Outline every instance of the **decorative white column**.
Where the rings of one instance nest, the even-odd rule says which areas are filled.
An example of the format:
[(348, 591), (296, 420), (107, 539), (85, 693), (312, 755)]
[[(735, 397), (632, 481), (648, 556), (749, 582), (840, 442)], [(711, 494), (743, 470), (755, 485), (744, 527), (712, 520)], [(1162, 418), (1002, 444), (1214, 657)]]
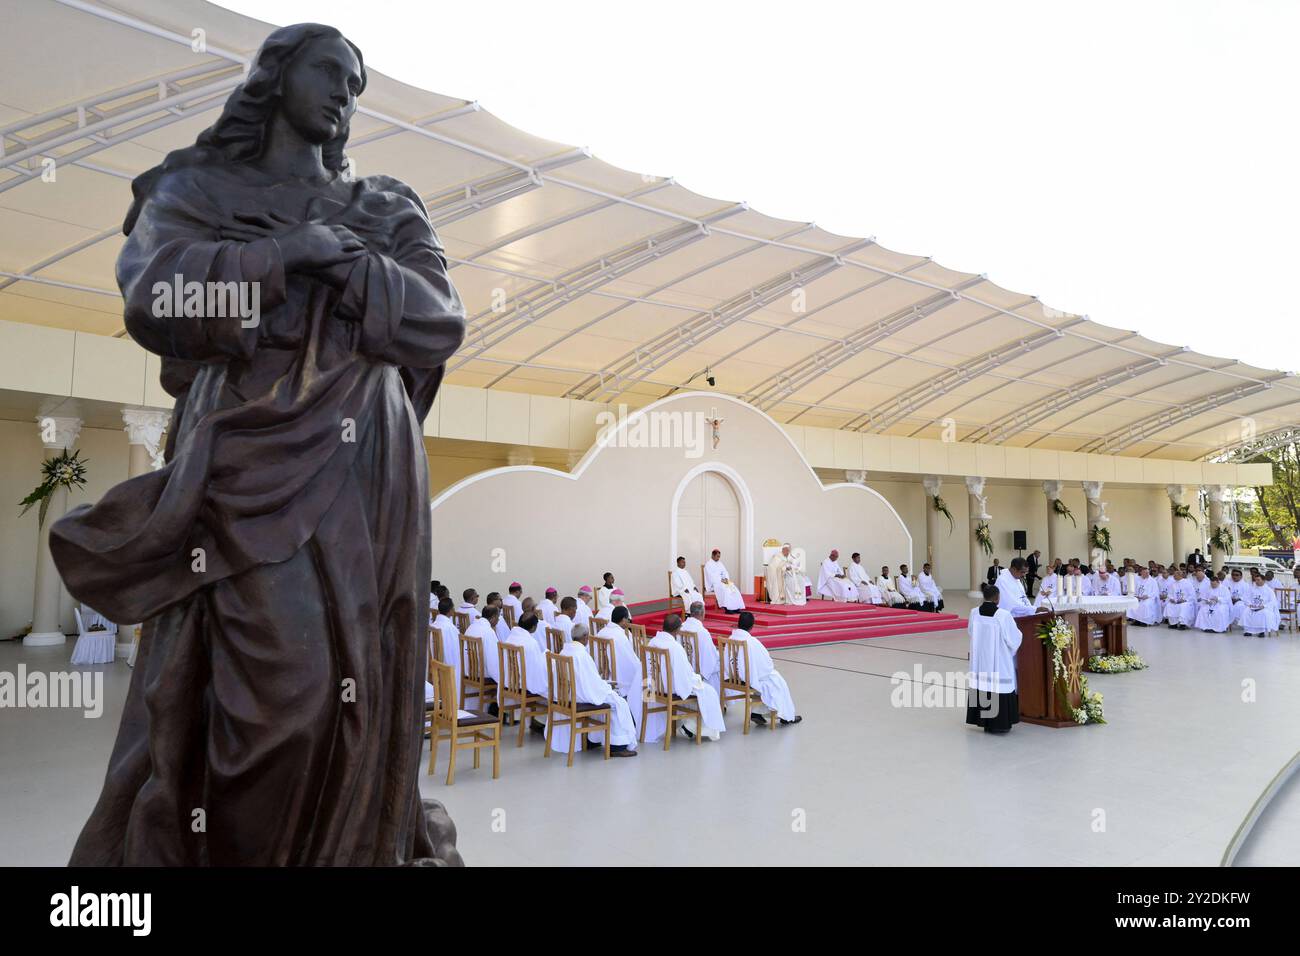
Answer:
[(846, 470), (844, 474), (846, 482), (853, 484), (865, 485), (868, 474), (866, 470)]
[(934, 505), (933, 499), (939, 496), (942, 482), (939, 476), (925, 476), (922, 481), (926, 496), (924, 504), (925, 512), (926, 544), (926, 560), (932, 564), (932, 576), (938, 581), (937, 547), (939, 538), (938, 523), (939, 514)]
[(1219, 528), (1227, 526), (1229, 522), (1225, 519), (1225, 503), (1230, 495), (1229, 487), (1222, 485), (1217, 485), (1208, 487), (1210, 536), (1211, 537), (1210, 554), (1211, 566), (1216, 573), (1222, 569), (1225, 562), (1226, 555), (1212, 544), (1214, 534)]
[[(165, 449), (163, 437), (171, 418), (170, 412), (138, 408), (127, 408), (122, 410), (122, 417), (129, 444), (128, 479), (140, 476), (163, 466)], [(115, 655), (122, 658), (129, 658), (140, 627), (139, 623), (131, 624), (119, 622)]]
[[(49, 550), (49, 532), (52, 524), (66, 513), (68, 491), (59, 485), (51, 495), (44, 523), (40, 527), (36, 553), (36, 560), (32, 631), (23, 639), (24, 646), (43, 646), (61, 644), (66, 641), (66, 636), (60, 629), (60, 599), (62, 583)], [(45, 460), (52, 458), (73, 447), (79, 435), (83, 420), (76, 418), (39, 416), (36, 420), (41, 431)]]
[(1178, 517), (1174, 513), (1174, 507), (1185, 505), (1185, 486), (1172, 484), (1165, 487), (1169, 498), (1172, 530), (1173, 564), (1185, 561), (1189, 552), (1186, 546), (1185, 529), (1186, 520)]
[(985, 477), (966, 476), (965, 481), (970, 498), (969, 507), (970, 518), (969, 541), (970, 589), (968, 596), (974, 599), (982, 598), (983, 575), (980, 571), (983, 553), (976, 539), (976, 529), (980, 523), (991, 518), (986, 509), (987, 499), (984, 493)]
[(1106, 504), (1101, 499), (1104, 483), (1100, 481), (1083, 481), (1082, 485), (1086, 499), (1087, 526), (1086, 531), (1089, 543), (1089, 563), (1094, 569), (1105, 562), (1107, 555), (1099, 550), (1094, 551), (1090, 544), (1092, 528), (1096, 527), (1100, 528), (1110, 521), (1105, 512)]
[[(1044, 564), (1049, 567), (1051, 562), (1058, 557), (1062, 557), (1059, 551), (1058, 523), (1062, 518), (1055, 512), (1055, 502), (1060, 499), (1063, 483), (1057, 479), (1042, 482), (1042, 487), (1046, 497), (1047, 511), (1047, 555)], [(1067, 556), (1062, 560), (1068, 560)]]

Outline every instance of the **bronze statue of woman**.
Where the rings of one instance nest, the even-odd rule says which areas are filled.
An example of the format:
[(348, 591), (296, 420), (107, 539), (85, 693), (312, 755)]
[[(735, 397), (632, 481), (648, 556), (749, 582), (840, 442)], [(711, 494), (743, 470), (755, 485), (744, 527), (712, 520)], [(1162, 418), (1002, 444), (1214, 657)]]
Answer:
[[(144, 621), (137, 662), (101, 796), (72, 853), (73, 865), (380, 865), (460, 861), (443, 808), (418, 796), (427, 646), (430, 515), (422, 427), (449, 359), (464, 336), (464, 308), (448, 277), (445, 255), (417, 193), (389, 176), (350, 177), (343, 154), (350, 120), (367, 80), (360, 51), (332, 27), (303, 23), (271, 32), (214, 126), (136, 180), (117, 269), (129, 335), (162, 359), (162, 384), (175, 398), (164, 468), (113, 487), (98, 504), (73, 511), (51, 529), (51, 550), (70, 592), (118, 621)], [(163, 307), (175, 284), (232, 282), (258, 296), (257, 318)]]

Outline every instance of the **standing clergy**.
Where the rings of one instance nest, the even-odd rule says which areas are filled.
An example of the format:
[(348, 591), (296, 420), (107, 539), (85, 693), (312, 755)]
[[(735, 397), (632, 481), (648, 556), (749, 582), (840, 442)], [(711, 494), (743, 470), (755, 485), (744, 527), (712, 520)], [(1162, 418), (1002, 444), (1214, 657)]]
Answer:
[(838, 550), (832, 548), (827, 559), (821, 564), (817, 589), (818, 594), (838, 602), (858, 602), (857, 588), (848, 578), (845, 572), (838, 563)]
[(1169, 586), (1164, 609), (1165, 619), (1172, 629), (1185, 630), (1195, 623), (1198, 607), (1198, 595), (1194, 582), (1187, 578), (1185, 572), (1180, 568), (1174, 572), (1174, 577)]
[[(1011, 612), (999, 606), (1005, 597), (999, 586), (985, 584), (982, 589), (983, 602), (970, 613), (968, 625), (970, 640), (969, 656), (971, 673), (966, 722), (991, 733), (1006, 733), (1019, 721), (1016, 667), (1016, 654), (1021, 642), (1021, 634)], [(1023, 584), (1019, 593), (1023, 598)]]
[(1137, 606), (1127, 611), (1128, 620), (1139, 626), (1151, 626), (1160, 623), (1163, 612), (1157, 580), (1151, 578), (1147, 567), (1140, 567), (1134, 582), (1134, 592), (1131, 596), (1136, 598), (1138, 602)]
[[(695, 696), (701, 714), (704, 736), (715, 742), (726, 729), (717, 691), (693, 670), (683, 648), (676, 638), (681, 626), (681, 617), (671, 612), (664, 620), (663, 629), (647, 642), (647, 647), (667, 649), (672, 675), (672, 692), (683, 699)], [(667, 722), (665, 712), (650, 714), (642, 730), (647, 742), (657, 742), (663, 738)], [(685, 726), (681, 727), (688, 736), (693, 736)]]
[(736, 628), (730, 636), (730, 640), (743, 641), (747, 647), (750, 672), (746, 676), (744, 656), (737, 656), (735, 677), (744, 682), (747, 676), (749, 685), (759, 692), (761, 700), (768, 713), (766, 718), (760, 713), (751, 713), (751, 721), (764, 726), (770, 718), (778, 720), (784, 725), (799, 723), (802, 719), (795, 709), (787, 682), (775, 669), (770, 654), (764, 645), (751, 634), (755, 619), (753, 614), (747, 611), (740, 614)]
[(1035, 613), (1035, 609), (1025, 593), (1023, 581), (1026, 571), (1026, 566), (1023, 558), (1018, 557), (1013, 559), (1008, 567), (1002, 570), (994, 586), (998, 593), (997, 601), (999, 608), (1007, 611), (1014, 616), (1023, 616)]
[(942, 595), (942, 590), (938, 585), (932, 573), (932, 565), (928, 562), (923, 565), (922, 573), (918, 576), (918, 586), (927, 599), (933, 603), (935, 612), (941, 612), (944, 608), (944, 603)]
[(1199, 589), (1198, 609), (1195, 624), (1197, 628), (1208, 632), (1219, 633), (1225, 632), (1230, 625), (1232, 612), (1231, 597), (1228, 589), (1216, 576), (1207, 580), (1205, 586)]
[(903, 605), (907, 603), (906, 599), (896, 588), (888, 566), (882, 566), (881, 574), (876, 580), (877, 587), (880, 591), (885, 602), (891, 606)]
[(688, 615), (683, 621), (679, 631), (679, 641), (681, 632), (689, 632), (695, 635), (696, 639), (698, 658), (696, 662), (700, 673), (709, 684), (720, 693), (719, 656), (711, 635), (704, 625), (705, 608), (703, 602), (697, 601), (690, 606)]
[[(611, 757), (634, 757), (637, 744), (637, 730), (627, 701), (602, 677), (587, 647), (588, 631), (584, 625), (574, 624), (572, 631), (572, 639), (564, 645), (560, 655), (573, 659), (574, 691), (577, 703), (609, 707), (611, 715), (610, 747)], [(556, 723), (547, 729), (552, 750), (568, 751), (570, 729), (568, 724)], [(589, 734), (589, 740), (594, 744), (603, 744), (603, 732)]]
[(691, 604), (697, 601), (703, 601), (703, 597), (698, 590), (689, 571), (686, 566), (686, 559), (680, 555), (676, 560), (676, 566), (671, 572), (671, 595), (680, 598), (685, 608), (689, 608)]
[(611, 597), (615, 584), (614, 574), (607, 571), (602, 576), (603, 583), (596, 591), (596, 616), (606, 617), (605, 610), (611, 603)]
[(721, 550), (714, 549), (704, 569), (704, 584), (706, 592), (713, 591), (719, 608), (728, 613), (739, 613), (745, 606), (741, 592), (732, 580), (728, 570), (721, 560)]

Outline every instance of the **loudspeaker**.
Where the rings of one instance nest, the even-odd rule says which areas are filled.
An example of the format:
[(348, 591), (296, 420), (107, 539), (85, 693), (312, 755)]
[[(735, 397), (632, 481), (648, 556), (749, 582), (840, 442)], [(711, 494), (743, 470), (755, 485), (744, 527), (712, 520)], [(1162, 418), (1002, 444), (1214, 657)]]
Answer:
[(1017, 530), (1013, 532), (1013, 549), (1019, 551), (1027, 549), (1027, 532), (1023, 530)]

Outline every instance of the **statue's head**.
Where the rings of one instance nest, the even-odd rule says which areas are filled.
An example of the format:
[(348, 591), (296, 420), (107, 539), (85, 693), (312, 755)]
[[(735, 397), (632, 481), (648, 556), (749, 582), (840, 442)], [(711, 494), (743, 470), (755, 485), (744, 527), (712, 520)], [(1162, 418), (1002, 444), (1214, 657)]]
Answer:
[(344, 152), (357, 99), (366, 87), (367, 76), (361, 51), (332, 26), (304, 23), (282, 27), (269, 34), (251, 62), (246, 79), (232, 91), (217, 122), (200, 134), (193, 146), (171, 152), (161, 164), (140, 175), (132, 184), (134, 201), (122, 230), (129, 235), (144, 201), (164, 172), (180, 167), (204, 163), (245, 162), (261, 157), (269, 125), (278, 113), (301, 138), (320, 146), (323, 166), (338, 173), (345, 168)]

